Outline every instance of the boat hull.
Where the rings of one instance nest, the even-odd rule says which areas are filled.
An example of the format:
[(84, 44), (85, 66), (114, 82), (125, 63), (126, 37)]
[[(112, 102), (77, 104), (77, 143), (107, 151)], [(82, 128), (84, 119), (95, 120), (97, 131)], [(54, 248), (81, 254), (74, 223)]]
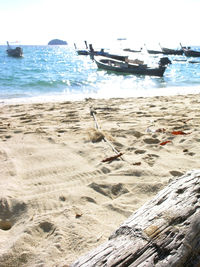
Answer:
[(16, 58), (21, 57), (23, 56), (23, 54), (22, 49), (20, 48), (17, 48), (13, 49), (7, 49), (7, 52), (8, 56), (14, 57), (18, 57)]
[(147, 50), (149, 54), (163, 54), (163, 52), (162, 51), (152, 50)]
[(129, 48), (125, 48), (124, 50), (123, 48), (123, 51), (135, 53), (139, 53), (143, 50), (142, 49), (138, 50), (134, 50)]
[(105, 57), (118, 60), (125, 61), (128, 57), (129, 56), (125, 56), (113, 54), (105, 53), (106, 54), (102, 54), (101, 56), (105, 56)]
[(164, 66), (160, 66), (157, 68), (150, 68), (148, 67), (143, 65), (139, 65), (135, 64), (136, 65), (126, 63), (124, 62), (118, 62), (118, 66), (117, 67), (116, 61), (113, 61), (108, 59), (102, 60), (100, 61), (95, 59), (95, 61), (99, 69), (103, 69), (109, 71), (125, 74), (143, 75), (154, 76), (163, 77), (166, 67)]
[(183, 55), (183, 50), (182, 49), (178, 50), (166, 48), (161, 48), (163, 53), (163, 54), (168, 55)]
[(182, 50), (184, 51), (185, 56), (190, 57), (200, 57), (200, 51), (198, 51), (187, 49)]
[(90, 55), (93, 60), (95, 56), (99, 56), (113, 59), (117, 60), (124, 61), (128, 58), (128, 56), (124, 56), (115, 54), (111, 54), (107, 52), (101, 51), (93, 51), (95, 52), (90, 52)]
[(92, 59), (96, 56), (100, 56), (114, 59), (118, 60), (125, 61), (128, 56), (124, 56), (115, 54), (111, 54), (107, 52), (102, 51), (98, 51), (82, 50), (78, 50), (76, 51), (78, 55), (89, 55)]
[(90, 54), (89, 51), (85, 50), (78, 50), (76, 51), (78, 55), (89, 55)]

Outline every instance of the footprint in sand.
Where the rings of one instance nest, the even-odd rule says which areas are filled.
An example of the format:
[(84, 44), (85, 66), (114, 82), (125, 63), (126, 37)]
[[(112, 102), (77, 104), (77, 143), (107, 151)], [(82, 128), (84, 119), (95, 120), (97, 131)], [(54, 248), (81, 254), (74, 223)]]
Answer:
[(134, 153), (137, 154), (142, 154), (146, 153), (146, 150), (137, 149), (137, 151), (136, 149)]
[(4, 137), (7, 139), (9, 139), (13, 136), (9, 135), (6, 135)]
[(82, 198), (81, 196), (81, 201), (89, 202), (92, 203), (96, 204), (96, 201), (92, 198), (87, 196), (83, 196)]
[(154, 154), (147, 154), (147, 156), (143, 157), (143, 159), (148, 165), (152, 167), (155, 163), (155, 161), (160, 157), (158, 155)]
[(160, 140), (156, 138), (147, 138), (143, 139), (144, 143), (149, 144), (159, 144), (160, 142)]
[(128, 131), (129, 134), (135, 136), (133, 137), (139, 138), (144, 135), (144, 134), (138, 131), (134, 130), (132, 130)]
[(118, 142), (114, 141), (113, 144), (117, 149), (121, 149), (125, 146), (124, 145)]
[(90, 184), (89, 183), (89, 187), (96, 191), (97, 192), (106, 196), (112, 199), (114, 199), (118, 197), (123, 194), (125, 194), (129, 192), (127, 188), (121, 183), (115, 184), (99, 184), (94, 182)]
[(193, 152), (186, 153), (190, 156), (194, 156), (196, 154), (194, 152)]
[(47, 139), (50, 143), (55, 144), (56, 143), (54, 139), (52, 137), (48, 137)]
[(5, 197), (0, 199), (0, 229), (5, 231), (10, 230), (15, 223), (23, 216), (27, 209), (27, 204), (26, 206), (25, 202), (12, 198)]
[(43, 221), (45, 222), (41, 222), (39, 225), (39, 227), (44, 233), (48, 233), (54, 230), (55, 227), (54, 224), (51, 223), (47, 221)]
[(23, 133), (23, 130), (14, 130), (13, 132), (14, 134)]
[(126, 209), (123, 208), (125, 207), (122, 207), (119, 205), (109, 203), (108, 205), (107, 203), (103, 205), (106, 207), (110, 212), (110, 210), (116, 212), (125, 216), (125, 217), (129, 217), (132, 213), (133, 212)]
[(140, 183), (136, 184), (132, 190), (132, 193), (136, 193), (152, 195), (155, 194), (163, 188), (163, 184), (161, 183), (155, 182), (157, 183)]
[(177, 176), (178, 177), (183, 175), (183, 173), (178, 171), (172, 171), (168, 172), (173, 176), (176, 177)]

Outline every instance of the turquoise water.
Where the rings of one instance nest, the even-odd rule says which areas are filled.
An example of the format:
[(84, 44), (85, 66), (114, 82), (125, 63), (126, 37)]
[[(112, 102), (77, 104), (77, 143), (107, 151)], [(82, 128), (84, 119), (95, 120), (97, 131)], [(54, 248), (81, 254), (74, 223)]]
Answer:
[[(6, 46), (0, 46), (0, 102), (6, 102), (19, 101), (17, 102), (28, 101), (81, 100), (88, 97), (100, 98), (117, 97), (151, 96), (156, 95), (166, 95), (200, 93), (200, 64), (195, 64), (189, 63), (188, 60), (193, 60), (200, 62), (200, 58), (192, 58), (188, 59), (183, 56), (169, 56), (173, 64), (169, 65), (163, 78), (156, 77), (127, 75), (121, 75), (107, 72), (102, 70), (98, 70), (96, 64), (91, 60), (89, 56), (78, 56), (73, 48), (68, 46), (23, 46), (24, 58), (12, 58), (7, 56), (6, 51)], [(136, 58), (143, 59), (150, 64), (156, 64), (158, 58), (145, 54), (125, 53), (132, 58)], [(187, 60), (187, 61), (175, 61), (178, 60)]]

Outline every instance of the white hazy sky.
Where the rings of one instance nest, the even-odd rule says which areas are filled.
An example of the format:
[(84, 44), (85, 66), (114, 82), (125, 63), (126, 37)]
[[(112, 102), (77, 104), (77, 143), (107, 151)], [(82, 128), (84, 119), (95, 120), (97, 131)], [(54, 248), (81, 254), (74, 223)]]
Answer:
[(0, 0), (0, 44), (4, 44), (7, 40), (11, 42), (17, 40), (22, 44), (46, 44), (52, 39), (56, 38), (65, 40), (70, 44), (79, 41), (87, 40), (93, 43), (99, 40), (103, 44), (110, 40), (115, 40), (119, 38), (125, 37), (132, 42), (132, 48), (142, 44), (157, 44), (160, 42), (163, 46), (172, 45), (177, 47), (180, 42), (184, 45), (200, 45), (199, 24), (200, 0), (98, 0)]

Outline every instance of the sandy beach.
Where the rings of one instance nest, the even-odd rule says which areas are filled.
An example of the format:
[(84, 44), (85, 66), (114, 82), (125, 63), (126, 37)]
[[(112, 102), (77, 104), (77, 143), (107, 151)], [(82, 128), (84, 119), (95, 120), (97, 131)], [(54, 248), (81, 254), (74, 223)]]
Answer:
[[(85, 99), (84, 101), (47, 103), (21, 104), (7, 105), (1, 102), (0, 121), (0, 184), (1, 188), (0, 205), (0, 267), (32, 266), (68, 266), (80, 256), (104, 242), (123, 221), (146, 202), (151, 199), (175, 177), (183, 175), (187, 171), (199, 168), (200, 156), (199, 152), (200, 138), (200, 95), (191, 95), (163, 96), (148, 98)], [(119, 152), (121, 156), (116, 158)]]

